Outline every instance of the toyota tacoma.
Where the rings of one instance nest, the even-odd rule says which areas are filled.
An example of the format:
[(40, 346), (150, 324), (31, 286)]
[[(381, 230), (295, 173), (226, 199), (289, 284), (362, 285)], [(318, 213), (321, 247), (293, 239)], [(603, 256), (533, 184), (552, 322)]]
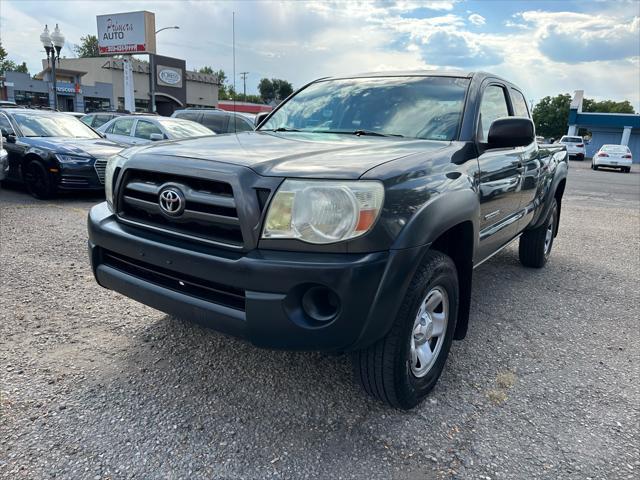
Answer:
[(438, 382), (453, 340), (465, 338), (468, 327), (473, 269), (517, 238), (521, 263), (528, 267), (544, 267), (557, 234), (568, 168), (565, 146), (538, 145), (523, 91), (511, 83), (489, 73), (387, 72), (316, 80), (300, 89), (259, 122), (255, 131), (174, 141), (126, 150), (108, 160), (105, 177), (106, 201), (92, 208), (88, 220), (90, 258), (97, 283), (157, 309), (249, 340), (258, 347), (351, 353), (355, 376), (368, 393), (394, 407), (406, 409), (416, 406)]

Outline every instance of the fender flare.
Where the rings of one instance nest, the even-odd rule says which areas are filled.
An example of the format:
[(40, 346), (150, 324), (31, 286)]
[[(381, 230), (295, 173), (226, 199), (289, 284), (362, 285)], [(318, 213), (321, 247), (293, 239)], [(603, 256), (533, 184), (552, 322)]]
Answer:
[(552, 204), (551, 199), (555, 198), (557, 190), (561, 182), (567, 178), (568, 174), (568, 167), (565, 161), (558, 164), (556, 169), (550, 186), (542, 202), (543, 207), (539, 211), (537, 218), (530, 225), (527, 229), (532, 229), (541, 225), (548, 217)]
[(461, 223), (469, 221), (473, 224), (474, 236), (473, 253), (477, 247), (480, 215), (480, 202), (476, 190), (469, 188), (450, 191), (438, 194), (423, 205), (402, 230), (392, 245), (392, 249), (410, 248), (430, 244), (448, 230)]
[(460, 288), (458, 324), (453, 338), (460, 339), (464, 338), (467, 329), (471, 294), (471, 283), (473, 268), (472, 261), (478, 239), (478, 223), (480, 207), (478, 195), (473, 189), (461, 189), (439, 194), (424, 204), (403, 229), (390, 250), (390, 261), (372, 303), (373, 307), (366, 323), (366, 327), (353, 349), (364, 348), (385, 336), (391, 328), (399, 310), (401, 301), (405, 298), (407, 289), (426, 253), (441, 235), (457, 225), (467, 222), (473, 223), (473, 250), (468, 254), (469, 261), (462, 265), (457, 264)]

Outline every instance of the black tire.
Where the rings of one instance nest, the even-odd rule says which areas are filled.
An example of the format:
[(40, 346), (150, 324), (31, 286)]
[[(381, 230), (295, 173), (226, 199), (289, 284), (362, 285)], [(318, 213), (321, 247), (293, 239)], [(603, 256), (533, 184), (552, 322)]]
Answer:
[(38, 199), (47, 199), (52, 198), (55, 194), (55, 188), (53, 179), (42, 162), (34, 159), (27, 162), (23, 168), (23, 179), (28, 192), (34, 197)]
[[(546, 220), (542, 225), (534, 229), (525, 231), (520, 238), (519, 245), (519, 258), (521, 263), (525, 266), (535, 268), (542, 268), (546, 263), (550, 255), (557, 230), (558, 212), (558, 207), (556, 199), (554, 198), (550, 211)], [(551, 229), (551, 236), (547, 245), (547, 232)]]
[[(354, 376), (367, 393), (393, 407), (404, 409), (410, 409), (418, 405), (434, 387), (443, 370), (450, 348), (457, 320), (459, 291), (457, 272), (454, 262), (447, 256), (437, 251), (429, 251), (417, 271), (410, 285), (391, 329), (386, 336), (368, 348), (355, 352), (352, 356)], [(448, 316), (442, 335), (435, 340), (433, 360), (427, 370), (420, 377), (414, 374), (412, 363), (411, 346), (416, 340), (415, 323), (425, 302), (434, 291), (440, 292), (441, 297), (447, 299), (448, 307)], [(447, 315), (443, 302), (442, 311)], [(423, 345), (433, 340), (424, 340)], [(439, 339), (443, 342), (437, 347)]]
[(626, 173), (630, 173), (631, 169), (630, 167), (626, 167), (623, 171)]
[(596, 165), (592, 162), (591, 168), (593, 169), (591, 170), (598, 170), (598, 166)]

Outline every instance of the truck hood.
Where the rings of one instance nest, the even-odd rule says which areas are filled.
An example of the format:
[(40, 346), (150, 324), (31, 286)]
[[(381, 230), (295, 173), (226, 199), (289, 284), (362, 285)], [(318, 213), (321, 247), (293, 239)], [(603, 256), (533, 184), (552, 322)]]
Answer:
[(20, 141), (35, 149), (43, 149), (55, 153), (73, 155), (89, 155), (96, 158), (104, 158), (114, 155), (123, 149), (123, 146), (109, 140), (101, 138), (93, 139), (70, 138), (62, 137), (21, 137)]
[(316, 178), (337, 178), (346, 179), (359, 177), (369, 170), (384, 163), (414, 154), (424, 154), (445, 148), (450, 142), (445, 142), (389, 137), (374, 137), (334, 134), (245, 132), (239, 134), (219, 135), (212, 137), (202, 137), (161, 143), (141, 148), (135, 154), (137, 158), (160, 155), (189, 158), (234, 164), (249, 167), (261, 175), (266, 176)]

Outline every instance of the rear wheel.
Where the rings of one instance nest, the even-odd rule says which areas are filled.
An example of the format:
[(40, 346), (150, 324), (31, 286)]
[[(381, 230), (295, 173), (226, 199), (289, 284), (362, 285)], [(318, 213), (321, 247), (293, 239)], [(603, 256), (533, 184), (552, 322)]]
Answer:
[(35, 159), (30, 161), (24, 166), (23, 175), (24, 182), (29, 193), (36, 198), (41, 199), (45, 199), (52, 198), (55, 193), (55, 189), (53, 179), (41, 161)]
[(429, 251), (411, 283), (392, 327), (387, 335), (372, 346), (354, 353), (352, 359), (355, 377), (368, 394), (396, 408), (409, 409), (414, 407), (432, 390), (444, 368), (454, 333), (458, 309), (458, 279), (455, 265), (449, 257), (437, 251)]
[(557, 227), (558, 215), (558, 208), (556, 199), (554, 198), (549, 214), (545, 222), (540, 226), (534, 229), (525, 231), (520, 238), (519, 245), (519, 257), (522, 264), (527, 267), (540, 268), (545, 265), (551, 252)]
[(591, 166), (592, 170), (598, 170), (598, 166), (594, 163), (592, 162)]

